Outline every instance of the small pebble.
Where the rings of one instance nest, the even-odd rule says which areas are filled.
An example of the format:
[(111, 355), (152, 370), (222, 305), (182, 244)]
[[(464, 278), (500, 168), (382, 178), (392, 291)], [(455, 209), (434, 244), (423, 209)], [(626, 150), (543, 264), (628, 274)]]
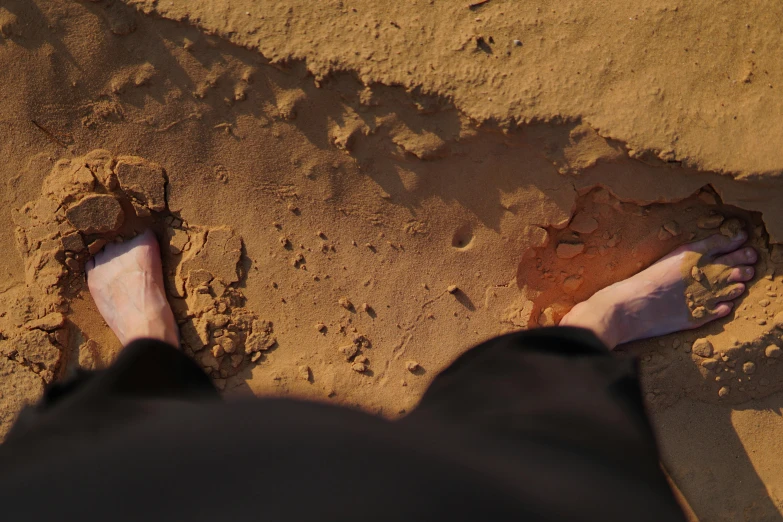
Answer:
[(558, 244), (556, 252), (557, 257), (563, 259), (570, 259), (575, 257), (582, 253), (585, 249), (585, 245), (582, 243), (567, 243), (563, 242), (563, 243)]
[(367, 368), (366, 364), (362, 363), (354, 363), (351, 365), (351, 369), (356, 372), (361, 373), (366, 372)]
[(714, 229), (720, 227), (724, 220), (725, 219), (722, 215), (713, 213), (709, 215), (698, 218), (697, 223), (698, 228), (705, 229)]
[(730, 392), (730, 388), (725, 386), (719, 389), (718, 394), (720, 398), (725, 398), (729, 396)]
[(457, 285), (451, 285), (447, 288), (447, 292), (451, 294), (455, 294), (459, 289)]
[(703, 306), (699, 306), (695, 308), (694, 308), (691, 313), (694, 318), (696, 319), (700, 319), (706, 316), (707, 312), (706, 308)]
[(744, 363), (742, 368), (744, 373), (748, 375), (750, 375), (754, 373), (756, 369), (756, 367), (755, 363), (749, 361)]
[(351, 345), (346, 345), (338, 348), (338, 352), (344, 356), (346, 360), (349, 360), (357, 354), (359, 350), (358, 346), (354, 344), (349, 344)]
[(671, 221), (664, 224), (663, 228), (673, 236), (677, 236), (681, 234), (681, 228), (679, 224), (675, 221)]
[(713, 352), (713, 346), (711, 342), (704, 338), (702, 338), (695, 341), (692, 347), (692, 353), (699, 356), (703, 358), (707, 358), (712, 356)]
[(782, 352), (781, 348), (776, 345), (773, 344), (766, 347), (765, 352), (765, 356), (769, 358), (778, 358), (781, 356), (781, 352)]
[(516, 39), (514, 39), (513, 42), (514, 45), (517, 46), (522, 46), (523, 44), (520, 40)]
[(406, 369), (411, 372), (414, 372), (420, 368), (420, 366), (418, 362), (411, 360), (410, 360), (406, 362)]
[(320, 322), (315, 324), (315, 328), (318, 332), (322, 332), (326, 329), (326, 325), (324, 323)]
[(346, 297), (342, 297), (338, 300), (338, 304), (342, 307), (348, 310), (350, 310), (353, 306), (353, 305), (350, 300)]

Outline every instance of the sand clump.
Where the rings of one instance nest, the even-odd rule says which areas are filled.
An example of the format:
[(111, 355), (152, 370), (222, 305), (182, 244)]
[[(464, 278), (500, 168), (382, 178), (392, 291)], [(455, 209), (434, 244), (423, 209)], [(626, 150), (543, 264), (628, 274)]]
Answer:
[[(29, 281), (40, 284), (50, 313), (25, 325), (30, 333), (7, 342), (6, 346), (23, 346), (17, 354), (49, 383), (61, 367), (61, 354), (69, 349), (66, 318), (69, 309), (65, 288), (73, 292), (88, 256), (110, 241), (122, 240), (123, 235), (148, 225), (163, 231), (161, 240), (169, 242), (164, 253), (167, 290), (173, 299), (173, 309), (180, 328), (183, 347), (221, 387), (225, 386), (225, 379), (240, 372), (245, 365), (260, 361), (264, 353), (276, 346), (273, 324), (244, 307), (245, 299), (238, 287), (244, 276), (239, 269), (242, 256), (242, 240), (229, 228), (191, 226), (167, 211), (165, 195), (166, 174), (162, 167), (138, 157), (121, 156), (115, 159), (107, 151), (94, 151), (86, 156), (58, 163), (44, 183), (47, 188), (41, 198), (25, 205), (16, 215), (19, 250), (25, 255)], [(100, 345), (88, 338), (79, 350), (80, 363), (88, 367), (103, 366), (109, 362), (102, 360)], [(83, 192), (72, 190), (76, 184)]]

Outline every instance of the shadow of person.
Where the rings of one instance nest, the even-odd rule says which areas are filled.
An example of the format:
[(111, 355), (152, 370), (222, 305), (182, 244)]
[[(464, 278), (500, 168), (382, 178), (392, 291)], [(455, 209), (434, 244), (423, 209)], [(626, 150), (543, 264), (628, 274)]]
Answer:
[[(770, 483), (759, 475), (760, 467), (780, 469), (783, 464), (783, 454), (775, 451), (763, 451), (752, 441), (748, 445), (747, 434), (761, 435), (754, 422), (735, 425), (736, 414), (743, 410), (723, 404), (708, 404), (690, 399), (682, 399), (672, 407), (651, 416), (657, 434), (663, 463), (701, 522), (749, 520), (770, 522), (783, 521), (778, 504), (768, 489)], [(783, 406), (783, 393), (749, 404), (746, 417), (756, 417), (772, 403), (778, 410)], [(767, 411), (767, 421), (772, 420), (777, 427), (776, 432), (783, 430), (783, 419), (778, 415), (770, 415)], [(768, 480), (773, 474), (764, 474)]]

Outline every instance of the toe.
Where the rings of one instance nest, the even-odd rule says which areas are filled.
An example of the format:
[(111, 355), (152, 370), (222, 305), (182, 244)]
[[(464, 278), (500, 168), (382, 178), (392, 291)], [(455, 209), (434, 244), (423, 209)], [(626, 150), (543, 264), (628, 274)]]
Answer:
[(752, 265), (758, 260), (758, 256), (755, 250), (750, 247), (746, 247), (734, 251), (728, 254), (718, 257), (714, 263), (729, 266)]
[(744, 293), (746, 289), (746, 285), (742, 283), (736, 283), (727, 287), (717, 295), (715, 297), (718, 302), (724, 302), (733, 300), (739, 297)]
[(742, 266), (740, 267), (736, 267), (731, 269), (728, 276), (727, 281), (728, 283), (746, 282), (750, 281), (755, 275), (755, 269), (751, 266)]
[(747, 239), (747, 235), (745, 231), (741, 230), (732, 239), (721, 234), (715, 234), (695, 243), (691, 244), (690, 248), (703, 254), (718, 256), (732, 252), (738, 249)]
[(711, 316), (711, 320), (718, 319), (729, 315), (734, 307), (734, 303), (730, 301), (718, 304), (713, 310)]

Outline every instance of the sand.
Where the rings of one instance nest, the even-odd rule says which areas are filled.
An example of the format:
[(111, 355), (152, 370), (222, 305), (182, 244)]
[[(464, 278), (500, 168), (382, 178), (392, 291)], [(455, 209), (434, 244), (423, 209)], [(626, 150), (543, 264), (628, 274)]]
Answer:
[[(84, 286), (83, 265), (90, 253), (152, 225), (162, 244), (167, 288), (187, 351), (228, 395), (292, 396), (355, 407), (395, 419), (412, 410), (434, 376), (470, 346), (500, 333), (556, 323), (573, 304), (645, 267), (684, 242), (744, 226), (760, 254), (756, 277), (733, 315), (705, 328), (622, 347), (641, 357), (644, 395), (662, 445), (664, 467), (700, 520), (782, 520), (783, 460), (776, 441), (781, 439), (783, 299), (783, 193), (780, 114), (779, 7), (677, 2), (575, 2), (565, 6), (492, 0), (472, 8), (460, 2), (278, 1), (8, 0), (0, 6), (2, 195), (0, 240), (7, 261), (0, 272), (0, 433), (5, 433), (22, 405), (39, 397), (45, 384), (78, 367), (101, 368), (121, 349), (100, 318)], [(712, 274), (692, 272), (693, 314), (710, 299), (698, 289)]]

